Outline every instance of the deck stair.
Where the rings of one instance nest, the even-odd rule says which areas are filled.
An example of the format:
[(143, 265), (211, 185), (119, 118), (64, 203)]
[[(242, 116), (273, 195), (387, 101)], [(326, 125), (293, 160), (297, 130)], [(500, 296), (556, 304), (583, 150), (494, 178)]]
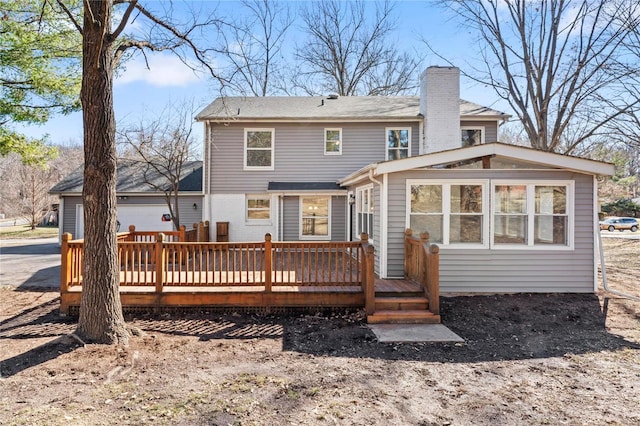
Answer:
[(392, 324), (425, 324), (440, 323), (440, 315), (435, 314), (429, 310), (429, 302), (421, 289), (409, 289), (403, 288), (395, 291), (387, 289), (375, 292), (375, 311), (372, 315), (368, 315), (367, 320), (369, 324), (383, 324), (387, 323)]

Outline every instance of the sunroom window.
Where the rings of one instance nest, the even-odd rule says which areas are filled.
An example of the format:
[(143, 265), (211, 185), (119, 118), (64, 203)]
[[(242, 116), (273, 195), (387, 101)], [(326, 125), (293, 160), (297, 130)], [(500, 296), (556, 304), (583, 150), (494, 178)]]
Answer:
[(373, 189), (372, 185), (364, 188), (358, 188), (356, 191), (356, 229), (358, 238), (363, 233), (367, 234), (371, 241), (373, 238), (373, 216), (374, 210)]
[(495, 184), (493, 190), (494, 197), (493, 212), (493, 243), (496, 247), (504, 245), (513, 247), (522, 246), (528, 247), (543, 246), (571, 246), (571, 235), (572, 219), (570, 213), (573, 204), (572, 193), (573, 184), (566, 182), (543, 182), (539, 183), (517, 184), (505, 183)]
[(468, 182), (419, 183), (409, 183), (409, 198), (410, 202), (409, 227), (416, 234), (426, 232), (430, 234), (431, 241), (445, 245), (486, 245), (485, 230), (487, 226), (485, 213), (486, 209), (484, 196), (486, 183)]

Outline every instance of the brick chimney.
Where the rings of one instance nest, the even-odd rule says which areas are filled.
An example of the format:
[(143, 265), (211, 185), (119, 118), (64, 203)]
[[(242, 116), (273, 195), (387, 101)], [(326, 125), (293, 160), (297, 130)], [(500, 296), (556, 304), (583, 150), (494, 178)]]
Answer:
[(460, 73), (458, 68), (452, 67), (433, 66), (428, 68), (420, 75), (420, 111), (424, 117), (424, 139), (421, 143), (420, 154), (432, 153), (461, 147), (460, 114)]

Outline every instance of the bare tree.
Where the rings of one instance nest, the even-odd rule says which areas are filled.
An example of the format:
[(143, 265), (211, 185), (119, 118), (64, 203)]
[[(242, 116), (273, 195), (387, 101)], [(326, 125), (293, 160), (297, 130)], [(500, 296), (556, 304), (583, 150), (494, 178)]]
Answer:
[[(119, 277), (116, 234), (116, 160), (115, 117), (113, 105), (113, 80), (115, 67), (132, 52), (173, 51), (187, 66), (197, 62), (215, 77), (207, 52), (197, 46), (198, 37), (204, 29), (219, 24), (218, 20), (203, 11), (192, 11), (190, 18), (173, 12), (173, 2), (149, 2), (149, 9), (137, 0), (83, 0), (82, 10), (70, 9), (66, 1), (56, 0), (56, 5), (65, 11), (72, 24), (83, 37), (83, 70), (81, 94), (84, 134), (84, 176), (83, 197), (85, 230), (83, 270), (83, 288), (77, 334), (87, 340), (102, 343), (128, 343), (129, 335), (124, 319), (119, 294)], [(127, 29), (132, 20), (136, 20), (136, 27)], [(53, 3), (44, 0), (43, 8)]]
[(283, 84), (283, 62), (282, 49), (285, 36), (293, 21), (293, 17), (288, 3), (265, 0), (243, 0), (242, 4), (248, 15), (244, 19), (231, 23), (223, 25), (220, 32), (220, 38), (223, 44), (218, 50), (226, 61), (223, 67), (225, 71), (226, 80), (232, 83), (231, 90), (243, 95), (256, 96), (266, 96), (275, 94)]
[[(443, 0), (458, 15), (463, 26), (472, 28), (478, 35), (478, 50), (482, 60), (467, 73), (470, 78), (493, 87), (499, 96), (507, 101), (519, 117), (532, 147), (542, 150), (568, 153), (591, 140), (606, 136), (611, 124), (626, 113), (639, 110), (640, 101), (636, 87), (639, 74), (638, 60), (627, 55), (625, 44), (638, 24), (640, 5), (637, 1), (621, 0), (541, 0), (537, 1), (517, 0), (494, 1), (472, 0)], [(617, 11), (623, 5), (625, 12), (624, 19)]]
[(298, 78), (295, 79), (297, 86), (307, 93), (312, 94), (333, 92), (339, 95), (398, 95), (414, 91), (417, 86), (416, 71), (420, 61), (407, 54), (399, 52), (391, 37), (396, 25), (393, 15), (393, 5), (387, 1), (375, 3), (375, 12), (372, 19), (365, 9), (371, 4), (361, 0), (346, 2), (336, 0), (313, 2), (301, 13), (307, 38), (297, 47), (296, 56), (303, 68), (296, 71)]
[(144, 182), (152, 188), (163, 194), (176, 230), (180, 228), (179, 198), (180, 184), (181, 180), (185, 178), (185, 172), (191, 172), (191, 169), (185, 171), (185, 167), (190, 160), (194, 160), (196, 156), (195, 148), (196, 142), (193, 136), (193, 124), (194, 108), (185, 103), (181, 107), (169, 106), (155, 120), (140, 123), (118, 132), (120, 142), (123, 148), (121, 157), (133, 161), (139, 168)]

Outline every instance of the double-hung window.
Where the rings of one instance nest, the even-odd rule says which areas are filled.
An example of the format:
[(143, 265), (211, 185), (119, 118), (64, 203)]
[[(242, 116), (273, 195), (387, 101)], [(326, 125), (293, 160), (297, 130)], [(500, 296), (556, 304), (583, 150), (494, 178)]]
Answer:
[(423, 232), (429, 232), (431, 241), (447, 246), (452, 245), (486, 247), (488, 244), (487, 232), (488, 226), (488, 201), (486, 195), (489, 181), (444, 181), (440, 182), (409, 180), (407, 184), (408, 216), (408, 221), (407, 225), (416, 235)]
[(246, 217), (247, 221), (262, 221), (271, 219), (270, 199), (269, 195), (257, 194), (259, 195), (246, 195)]
[(386, 128), (386, 160), (394, 160), (406, 158), (410, 157), (410, 152), (411, 128)]
[(493, 182), (492, 235), (492, 246), (497, 247), (521, 248), (544, 247), (572, 247), (573, 242), (573, 183), (565, 181), (545, 181), (522, 183), (515, 183), (507, 181)]
[(300, 239), (330, 239), (330, 228), (331, 196), (304, 196), (300, 198)]
[(338, 128), (327, 128), (323, 130), (325, 134), (324, 143), (324, 151), (325, 155), (342, 155), (342, 129)]
[(373, 187), (374, 186), (370, 185), (365, 187), (356, 189), (356, 232), (358, 237), (363, 233), (367, 234), (371, 241), (373, 238), (373, 217), (374, 210)]
[(274, 129), (245, 129), (244, 162), (244, 170), (274, 170)]

